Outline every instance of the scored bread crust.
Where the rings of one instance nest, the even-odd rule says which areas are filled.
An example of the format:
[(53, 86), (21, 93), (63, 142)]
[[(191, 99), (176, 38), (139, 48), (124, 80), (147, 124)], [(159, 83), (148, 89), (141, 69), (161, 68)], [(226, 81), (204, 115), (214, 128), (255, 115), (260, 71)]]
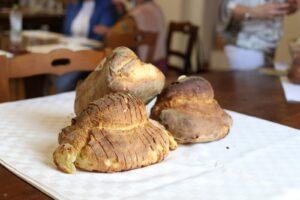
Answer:
[(76, 97), (74, 106), (76, 115), (80, 114), (88, 105), (89, 103), (98, 99), (109, 93), (124, 92), (128, 92), (133, 94), (142, 99), (144, 103), (147, 103), (163, 90), (165, 82), (165, 77), (160, 70), (151, 64), (147, 64), (142, 62), (133, 51), (125, 47), (119, 47), (114, 50), (111, 55), (104, 59), (94, 72), (93, 72), (80, 84), (76, 87)]
[(214, 94), (213, 89), (210, 83), (201, 77), (192, 76), (194, 77), (180, 77), (179, 80), (163, 90), (159, 96), (156, 103), (151, 112), (151, 117), (159, 122), (166, 127), (169, 132), (173, 135), (177, 142), (182, 143), (210, 142), (223, 138), (227, 135), (232, 124), (232, 118), (222, 109), (214, 98)]
[(67, 173), (75, 173), (76, 167), (87, 171), (110, 172), (119, 172), (144, 167), (162, 161), (168, 154), (170, 149), (176, 149), (176, 144), (172, 137), (165, 128), (156, 122), (148, 119), (144, 103), (138, 98), (133, 95), (126, 93), (114, 93), (106, 96), (89, 104), (88, 108), (83, 111), (80, 115), (72, 120), (72, 125), (65, 128), (59, 135), (59, 142), (60, 146), (56, 149), (53, 155), (54, 162), (59, 169)]

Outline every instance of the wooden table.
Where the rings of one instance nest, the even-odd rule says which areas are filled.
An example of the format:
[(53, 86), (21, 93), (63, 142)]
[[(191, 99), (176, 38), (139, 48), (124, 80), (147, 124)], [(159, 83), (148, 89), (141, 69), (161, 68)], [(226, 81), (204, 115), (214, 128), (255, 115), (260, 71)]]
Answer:
[[(45, 83), (45, 75), (42, 75), (38, 76), (21, 79), (11, 81), (12, 89), (14, 91), (16, 100), (20, 99), (37, 97), (43, 95), (43, 86)], [(45, 41), (39, 40), (32, 38), (32, 39), (24, 37), (21, 37), (21, 42), (18, 44), (14, 44), (14, 43), (10, 41), (9, 33), (7, 32), (2, 32), (4, 33), (0, 33), (0, 49), (11, 53), (14, 55), (20, 55), (24, 54), (29, 53), (26, 49), (26, 47), (33, 45), (52, 44), (58, 43), (58, 41)], [(0, 18), (1, 20), (1, 16), (0, 14)], [(24, 90), (25, 87), (25, 92)]]
[(295, 128), (300, 129), (300, 103), (289, 103), (286, 101), (282, 87), (278, 77), (262, 75), (257, 72), (224, 72), (226, 73), (210, 74), (206, 74), (204, 77), (210, 81), (215, 89), (215, 94), (216, 98), (224, 108), (242, 113), (271, 121)]
[[(47, 75), (37, 75), (39, 76), (29, 77), (25, 78), (16, 80), (11, 80), (12, 90), (15, 95), (14, 101), (19, 99), (39, 97), (45, 95), (45, 85), (49, 84), (49, 80)], [(26, 50), (27, 47), (31, 46), (52, 45), (50, 44), (57, 45), (66, 43), (60, 40), (65, 36), (61, 34), (56, 34), (58, 38), (44, 39), (38, 39), (34, 37), (22, 36), (19, 44), (15, 44), (10, 41), (9, 33), (7, 32), (0, 33), (0, 49), (11, 53), (14, 55), (20, 55), (28, 53), (31, 53)], [(104, 48), (99, 41), (99, 44), (94, 44), (94, 46), (88, 46), (95, 50), (100, 50), (104, 49)], [(92, 40), (89, 42), (93, 42)], [(1, 68), (1, 62), (0, 65)], [(25, 87), (25, 92), (24, 90)]]
[[(254, 116), (272, 121), (300, 129), (300, 104), (286, 102), (280, 82), (277, 77), (272, 77), (260, 74), (257, 72), (224, 72), (220, 73), (210, 73), (202, 75), (211, 82), (215, 90), (215, 94), (216, 98), (224, 108), (235, 111)], [(21, 200), (21, 199), (34, 200), (51, 199), (41, 192), (17, 177), (0, 165), (0, 199)], [(169, 80), (176, 78), (170, 76)]]
[[(35, 12), (35, 11), (28, 9), (24, 10), (23, 11), (23, 23), (24, 29), (40, 29), (42, 25), (46, 25), (48, 26), (50, 31), (59, 32), (63, 31), (62, 30), (63, 25), (64, 13), (50, 12), (46, 10), (44, 11)], [(10, 26), (9, 23), (9, 14), (10, 10), (8, 9), (1, 9), (0, 12), (0, 30), (8, 30)]]
[(25, 49), (30, 46), (45, 45), (56, 44), (60, 44), (60, 43), (57, 39), (45, 40), (33, 38), (29, 38), (24, 36), (21, 36), (20, 41), (20, 43), (13, 43), (10, 39), (9, 32), (8, 31), (0, 33), (0, 49), (11, 53), (15, 55), (20, 55), (28, 53), (30, 53)]

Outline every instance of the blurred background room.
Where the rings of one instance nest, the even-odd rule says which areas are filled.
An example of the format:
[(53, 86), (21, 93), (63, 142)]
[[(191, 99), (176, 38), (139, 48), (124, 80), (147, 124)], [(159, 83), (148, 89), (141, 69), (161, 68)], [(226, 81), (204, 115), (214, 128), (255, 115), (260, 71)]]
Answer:
[[(22, 55), (40, 53), (47, 54), (55, 50), (64, 49), (75, 51), (112, 49), (119, 46), (127, 46), (136, 51), (143, 60), (152, 63), (165, 73), (170, 83), (177, 75), (219, 71), (242, 71), (254, 70), (271, 75), (285, 75), (292, 65), (297, 54), (298, 46), (297, 39), (300, 35), (300, 15), (298, 11), (299, 1), (295, 0), (254, 1), (232, 0), (172, 0), (171, 5), (169, 0), (36, 0), (1, 0), (0, 5), (0, 50), (2, 55), (15, 58)], [(27, 98), (74, 90), (78, 82), (86, 77), (90, 72), (73, 72), (60, 75), (42, 75), (11, 80), (11, 92), (15, 93), (12, 99)], [(151, 44), (146, 44), (152, 39), (156, 40)], [(136, 38), (142, 38), (138, 43)], [(131, 36), (134, 41), (130, 43)]]

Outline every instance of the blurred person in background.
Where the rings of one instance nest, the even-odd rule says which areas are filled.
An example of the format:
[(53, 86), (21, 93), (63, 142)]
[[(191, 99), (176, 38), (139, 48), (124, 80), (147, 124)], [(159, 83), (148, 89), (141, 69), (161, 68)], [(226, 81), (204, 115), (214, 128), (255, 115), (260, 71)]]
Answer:
[[(111, 28), (103, 26), (99, 26), (95, 27), (94, 32), (100, 35), (104, 35), (108, 36), (111, 34), (121, 34), (133, 32), (137, 30), (145, 31), (154, 32), (158, 33), (158, 37), (154, 54), (154, 59), (153, 64), (155, 65), (164, 72), (166, 72), (166, 31), (165, 18), (162, 10), (159, 5), (152, 0), (132, 0), (127, 2), (127, 3), (128, 13)], [(147, 48), (142, 47), (138, 49), (138, 53), (142, 60), (145, 60), (147, 53)], [(120, 0), (115, 0), (115, 2), (120, 2)]]
[(102, 40), (104, 35), (99, 34), (95, 34), (93, 30), (97, 25), (101, 25), (109, 27), (113, 26), (115, 24), (119, 17), (115, 8), (111, 0), (84, 0), (74, 1), (68, 4), (66, 10), (64, 25), (64, 34), (72, 36), (81, 37), (86, 37), (91, 39)]
[(252, 70), (263, 66), (272, 67), (274, 62), (274, 57), (277, 45), (283, 34), (283, 16), (295, 13), (298, 9), (300, 4), (300, 0), (223, 0), (220, 6), (220, 18), (223, 23), (223, 29), (225, 37), (229, 38), (229, 43), (225, 47), (225, 52), (229, 62), (230, 68), (233, 70)]
[[(97, 34), (93, 31), (96, 26), (103, 26), (110, 27), (114, 25), (118, 19), (119, 16), (111, 0), (85, 0), (73, 1), (75, 0), (69, 2), (66, 8), (66, 12), (63, 31), (65, 35), (77, 37), (85, 37), (90, 39), (101, 40), (103, 39), (103, 34)], [(57, 92), (64, 92), (74, 90), (78, 81), (85, 78), (89, 73), (75, 72), (67, 74), (57, 77), (55, 84)]]

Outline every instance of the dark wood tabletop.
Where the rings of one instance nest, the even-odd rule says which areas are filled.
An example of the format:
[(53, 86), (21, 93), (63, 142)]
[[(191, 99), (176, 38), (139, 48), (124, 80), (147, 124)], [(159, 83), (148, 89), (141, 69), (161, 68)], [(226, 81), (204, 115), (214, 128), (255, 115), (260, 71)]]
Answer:
[[(260, 74), (257, 72), (218, 72), (212, 73), (203, 74), (203, 76), (210, 81), (214, 88), (216, 98), (224, 108), (246, 114), (254, 116), (275, 122), (299, 129), (300, 129), (300, 103), (290, 103), (286, 102), (281, 84), (278, 77), (273, 77)], [(28, 200), (39, 200), (50, 199), (50, 198), (24, 181), (14, 175), (2, 166), (0, 166), (0, 199), (19, 200), (27, 199)], [(175, 79), (175, 76), (169, 78), (169, 82)]]
[[(23, 16), (23, 28), (26, 29), (40, 29), (43, 25), (47, 24), (47, 27), (48, 25), (50, 31), (60, 32), (62, 29), (63, 25), (64, 13), (62, 12), (56, 12), (45, 10), (38, 11), (38, 12), (31, 9), (24, 9), (22, 10)], [(0, 30), (8, 30), (10, 26), (9, 23), (9, 15), (10, 9), (5, 8), (7, 9), (0, 9)]]
[(204, 75), (211, 83), (215, 90), (215, 97), (220, 102), (221, 106), (227, 109), (249, 115), (264, 119), (278, 123), (295, 128), (300, 129), (300, 103), (290, 103), (286, 101), (281, 83), (278, 77), (265, 75), (258, 72), (223, 72), (225, 73), (208, 74)]
[(27, 47), (32, 46), (41, 45), (58, 44), (60, 43), (57, 39), (45, 40), (38, 39), (34, 38), (30, 38), (22, 36), (20, 38), (20, 43), (13, 43), (10, 39), (9, 32), (7, 31), (0, 33), (0, 50), (3, 50), (11, 53), (14, 55), (20, 55), (28, 53), (31, 53), (26, 50)]

